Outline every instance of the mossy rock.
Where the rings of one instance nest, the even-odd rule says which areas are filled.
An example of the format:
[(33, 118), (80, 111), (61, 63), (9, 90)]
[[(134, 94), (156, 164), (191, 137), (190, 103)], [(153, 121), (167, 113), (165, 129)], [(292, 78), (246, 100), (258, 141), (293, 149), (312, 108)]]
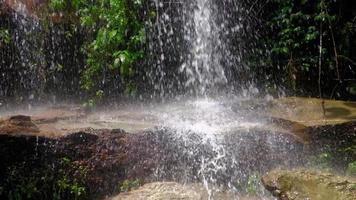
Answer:
[(356, 181), (326, 173), (321, 173), (303, 170), (295, 171), (276, 170), (266, 174), (262, 178), (262, 182), (266, 189), (270, 191), (276, 197), (281, 200), (303, 200), (307, 199), (312, 200), (356, 200)]
[(294, 122), (297, 122), (305, 126), (312, 127), (316, 126), (333, 125), (356, 121), (356, 102), (344, 101), (329, 100), (325, 100), (314, 98), (290, 97), (285, 98), (279, 98), (272, 101), (268, 107), (268, 114), (273, 117), (280, 118)]

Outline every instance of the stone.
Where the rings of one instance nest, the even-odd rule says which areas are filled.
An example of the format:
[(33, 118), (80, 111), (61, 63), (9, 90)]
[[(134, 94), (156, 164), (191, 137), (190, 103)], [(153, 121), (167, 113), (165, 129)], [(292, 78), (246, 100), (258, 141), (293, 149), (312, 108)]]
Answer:
[(297, 122), (308, 127), (330, 125), (334, 125), (343, 123), (348, 122), (352, 122), (356, 121), (356, 102), (343, 101), (331, 100), (325, 100), (314, 98), (290, 97), (280, 98), (272, 100), (267, 107), (267, 115), (277, 118), (280, 118), (294, 122)]
[(208, 199), (207, 193), (205, 189), (201, 186), (197, 185), (183, 185), (173, 182), (156, 182), (154, 183), (148, 183), (137, 189), (129, 192), (119, 194), (118, 196), (111, 198), (107, 200), (164, 200), (168, 199), (183, 200), (203, 200)]
[(275, 170), (268, 173), (262, 177), (262, 182), (265, 187), (269, 191), (280, 200), (306, 200), (304, 199), (313, 200), (356, 200), (356, 181), (344, 177), (340, 177), (332, 174), (326, 173), (316, 172), (304, 170), (295, 170), (291, 171), (281, 170)]
[(16, 115), (10, 117), (6, 119), (0, 119), (0, 134), (19, 135), (35, 134), (40, 132), (39, 128), (32, 121), (30, 116), (20, 115)]
[(76, 123), (80, 119), (85, 117), (86, 113), (79, 107), (46, 107), (44, 108), (37, 108), (31, 111), (14, 111), (6, 113), (1, 113), (3, 116), (0, 115), (0, 134), (19, 135), (44, 136), (49, 138), (66, 136), (71, 133), (82, 131), (88, 128), (83, 126), (84, 127), (73, 126), (72, 124)]
[(107, 200), (169, 200), (205, 200), (209, 199), (221, 200), (233, 200), (237, 199), (242, 200), (261, 200), (261, 197), (251, 196), (240, 196), (234, 193), (225, 191), (216, 191), (212, 194), (211, 198), (209, 198), (209, 193), (206, 189), (202, 184), (193, 183), (184, 185), (174, 182), (154, 182), (145, 184), (137, 189), (127, 192), (121, 193), (116, 196), (106, 199)]
[(20, 13), (26, 16), (29, 16), (37, 18), (39, 13), (40, 13), (41, 9), (48, 5), (46, 0), (5, 0), (4, 3), (2, 10), (8, 9), (12, 10), (18, 13)]

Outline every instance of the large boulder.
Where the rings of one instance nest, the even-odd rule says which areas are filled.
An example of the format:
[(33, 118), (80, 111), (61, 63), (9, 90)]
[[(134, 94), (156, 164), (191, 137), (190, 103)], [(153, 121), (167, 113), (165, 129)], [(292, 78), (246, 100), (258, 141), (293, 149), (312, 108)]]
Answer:
[(313, 200), (356, 200), (356, 182), (353, 180), (351, 180), (326, 173), (314, 172), (303, 170), (295, 171), (275, 170), (268, 173), (262, 177), (262, 182), (266, 189), (270, 191), (276, 197), (281, 200), (306, 200), (304, 199)]

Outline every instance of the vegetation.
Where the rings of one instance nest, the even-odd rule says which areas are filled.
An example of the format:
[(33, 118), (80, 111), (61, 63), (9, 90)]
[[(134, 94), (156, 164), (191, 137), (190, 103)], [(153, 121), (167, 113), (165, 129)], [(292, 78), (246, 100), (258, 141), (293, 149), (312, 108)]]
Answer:
[(118, 186), (118, 192), (128, 192), (135, 189), (139, 188), (142, 184), (140, 180), (139, 179), (135, 179), (133, 180), (125, 180), (121, 183)]
[(277, 71), (276, 67), (281, 67), (287, 78), (286, 81), (291, 89), (301, 95), (305, 95), (322, 96), (328, 98), (350, 98), (355, 96), (355, 79), (354, 81), (356, 63), (355, 62), (356, 54), (352, 51), (352, 47), (356, 42), (353, 38), (356, 38), (356, 13), (353, 5), (341, 0), (331, 1), (321, 0), (313, 1), (303, 0), (299, 1), (291, 0), (273, 0), (270, 5), (273, 12), (267, 16), (268, 21), (265, 23), (270, 30), (269, 34), (266, 38), (266, 44), (271, 47), (271, 55), (269, 63), (272, 65), (273, 75)]
[(143, 57), (144, 53), (142, 48), (145, 38), (143, 22), (138, 15), (143, 3), (139, 0), (132, 1), (128, 0), (106, 0), (102, 1), (70, 0), (52, 0), (50, 3), (50, 11), (57, 13), (65, 13), (66, 16), (75, 16), (80, 19), (77, 25), (81, 26), (86, 30), (89, 39), (85, 44), (82, 49), (86, 57), (86, 65), (81, 75), (81, 84), (82, 88), (88, 91), (94, 91), (94, 94), (101, 94), (106, 92), (109, 84), (118, 86), (123, 88), (123, 92), (132, 93), (135, 91), (135, 83), (131, 80), (135, 73), (135, 62)]
[[(37, 199), (51, 199), (55, 200), (70, 199), (76, 200), (85, 198), (86, 192), (85, 182), (87, 170), (83, 167), (77, 166), (68, 159), (64, 157), (53, 169), (50, 163), (48, 166), (43, 166), (37, 169), (29, 168), (26, 163), (12, 166), (9, 169), (9, 176), (0, 183), (0, 197), (5, 199), (12, 200)], [(75, 177), (74, 174), (78, 174)]]
[(249, 176), (248, 178), (246, 190), (248, 194), (252, 195), (256, 195), (258, 192), (258, 190), (260, 185), (261, 175), (257, 172), (252, 172)]
[[(355, 78), (356, 52), (352, 49), (356, 44), (356, 11), (353, 3), (340, 0), (331, 1), (321, 0), (312, 1), (306, 0), (273, 0), (269, 1), (253, 1), (243, 6), (254, 8), (258, 3), (261, 7), (258, 12), (259, 24), (258, 28), (259, 41), (253, 36), (249, 39), (256, 43), (256, 49), (248, 50), (251, 54), (246, 61), (252, 70), (261, 72), (257, 80), (263, 86), (277, 85), (288, 89), (293, 94), (305, 96), (318, 96), (326, 98), (351, 99), (356, 98), (356, 82)], [(66, 37), (69, 42), (77, 42), (71, 54), (76, 54), (80, 62), (65, 63), (65, 59), (69, 59), (69, 54), (61, 61), (54, 64), (58, 67), (44, 67), (44, 79), (48, 91), (59, 86), (69, 88), (75, 86), (73, 90), (66, 89), (73, 93), (78, 92), (79, 84), (82, 91), (92, 97), (87, 101), (87, 105), (93, 105), (105, 96), (125, 94), (135, 95), (140, 81), (144, 79), (141, 72), (153, 66), (142, 65), (149, 59), (157, 58), (162, 55), (149, 55), (146, 51), (146, 44), (166, 41), (171, 36), (165, 36), (159, 39), (148, 39), (146, 29), (153, 34), (161, 34), (155, 30), (151, 30), (148, 26), (166, 15), (157, 15), (160, 11), (148, 1), (138, 0), (50, 0), (48, 8), (41, 16), (47, 19), (41, 21), (44, 33), (38, 35), (50, 35), (51, 27), (62, 26)], [(0, 23), (0, 48), (5, 45), (11, 46), (11, 31)], [(170, 58), (171, 65), (169, 70), (174, 71), (180, 64), (179, 58)], [(59, 84), (57, 79), (70, 82), (64, 78), (73, 73), (73, 84)], [(8, 59), (3, 69), (8, 65), (21, 57), (16, 55), (14, 59)], [(21, 84), (14, 86), (11, 90), (20, 89)], [(179, 4), (174, 4), (172, 9), (179, 8)], [(6, 50), (14, 52), (14, 47)], [(44, 65), (52, 65), (51, 60)], [(81, 48), (81, 53), (74, 52)], [(47, 57), (54, 56), (43, 53)], [(47, 43), (54, 43), (50, 39)], [(174, 25), (180, 25), (177, 21)]]
[(11, 39), (11, 37), (8, 29), (0, 29), (0, 47), (3, 46), (4, 46), (10, 43)]

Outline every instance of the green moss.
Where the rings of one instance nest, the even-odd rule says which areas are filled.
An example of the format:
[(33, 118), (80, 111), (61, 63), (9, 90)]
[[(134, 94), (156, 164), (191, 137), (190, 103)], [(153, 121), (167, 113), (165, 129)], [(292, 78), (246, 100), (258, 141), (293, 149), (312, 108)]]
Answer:
[(139, 188), (142, 184), (142, 181), (139, 179), (134, 179), (132, 180), (124, 180), (123, 182), (119, 183), (118, 187), (118, 191), (121, 192), (128, 192), (135, 189)]
[(299, 200), (311, 199), (312, 200), (351, 200), (356, 199), (356, 191), (351, 188), (355, 185), (344, 178), (339, 177), (329, 174), (318, 173), (306, 171), (278, 171), (278, 170), (268, 174), (268, 175), (264, 177), (267, 188), (272, 188), (279, 191), (277, 194), (286, 196), (288, 199)]

